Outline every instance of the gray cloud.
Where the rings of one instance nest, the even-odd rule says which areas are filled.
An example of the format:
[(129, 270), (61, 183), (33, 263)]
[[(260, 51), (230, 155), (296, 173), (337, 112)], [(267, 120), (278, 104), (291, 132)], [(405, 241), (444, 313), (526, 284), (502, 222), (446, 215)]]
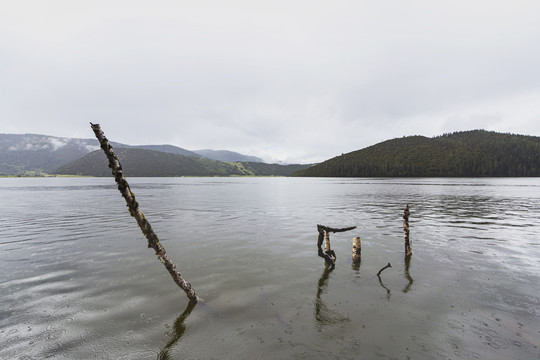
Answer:
[(540, 113), (535, 102), (540, 94), (540, 5), (537, 1), (356, 1), (189, 2), (185, 1), (85, 1), (33, 1), (3, 3), (0, 13), (0, 109), (2, 132), (30, 132), (73, 137), (91, 137), (87, 122), (100, 122), (110, 139), (133, 144), (170, 143), (190, 149), (209, 148), (239, 151), (276, 161), (303, 162), (319, 161), (391, 138), (414, 134), (431, 136), (446, 132), (479, 128), (540, 136)]

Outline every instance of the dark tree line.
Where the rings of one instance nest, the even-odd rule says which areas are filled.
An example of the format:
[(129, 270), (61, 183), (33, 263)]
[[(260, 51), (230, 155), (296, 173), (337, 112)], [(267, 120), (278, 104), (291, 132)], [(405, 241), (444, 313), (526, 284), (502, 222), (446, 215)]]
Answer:
[(296, 176), (375, 177), (494, 177), (540, 176), (540, 137), (506, 134), (477, 130), (464, 132), (457, 132), (432, 138), (414, 136), (395, 139), (383, 142), (370, 147), (337, 157), (295, 173)]

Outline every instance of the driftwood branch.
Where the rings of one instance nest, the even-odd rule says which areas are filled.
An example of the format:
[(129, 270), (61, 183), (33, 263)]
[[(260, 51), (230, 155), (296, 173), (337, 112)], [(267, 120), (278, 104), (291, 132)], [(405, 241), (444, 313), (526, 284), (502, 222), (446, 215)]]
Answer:
[(344, 228), (333, 228), (321, 225), (317, 225), (319, 232), (322, 230), (327, 231), (325, 232), (330, 232), (334, 233), (339, 232), (343, 232), (355, 229), (357, 226), (348, 227)]
[(164, 265), (175, 282), (186, 294), (191, 301), (195, 301), (199, 300), (194, 290), (189, 282), (185, 280), (170, 259), (143, 213), (139, 209), (139, 205), (124, 176), (121, 165), (118, 158), (115, 154), (112, 147), (105, 136), (99, 125), (90, 123), (91, 127), (100, 143), (101, 148), (105, 153), (109, 161), (109, 166), (111, 169), (119, 190), (124, 198), (130, 213), (136, 220), (140, 228), (147, 239), (148, 243), (148, 247), (154, 249), (158, 258)]
[[(351, 230), (356, 228), (356, 226), (344, 228), (333, 228), (317, 224), (317, 226), (318, 234), (319, 232), (317, 245), (318, 249), (318, 256), (324, 258), (326, 263), (333, 268), (335, 266), (335, 262), (337, 258), (335, 252), (331, 250), (330, 239), (330, 232), (334, 233), (339, 232), (343, 232)], [(322, 246), (324, 240), (325, 244), (325, 249), (323, 252)]]
[(387, 265), (380, 269), (378, 273), (377, 274), (378, 277), (380, 277), (380, 275), (382, 272), (383, 271), (386, 269), (391, 267), (391, 265), (389, 262)]

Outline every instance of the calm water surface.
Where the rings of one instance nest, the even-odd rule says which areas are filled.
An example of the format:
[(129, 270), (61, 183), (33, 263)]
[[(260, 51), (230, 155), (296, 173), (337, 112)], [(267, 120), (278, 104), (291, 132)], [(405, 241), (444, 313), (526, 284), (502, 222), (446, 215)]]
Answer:
[[(0, 178), (0, 359), (84, 358), (119, 359), (540, 359), (540, 179), (342, 179), (276, 178), (128, 178), (142, 209), (174, 262), (204, 300), (193, 307), (154, 256), (110, 178), (62, 178), (20, 179)], [(329, 272), (316, 252), (317, 224), (338, 227), (357, 225), (356, 230), (331, 235), (332, 247), (337, 253), (336, 270)], [(410, 205), (410, 222), (413, 253), (409, 263), (404, 260), (402, 217), (406, 203)], [(351, 263), (352, 237), (362, 237), (362, 264), (358, 267)], [(377, 278), (377, 271), (389, 262), (393, 265)]]

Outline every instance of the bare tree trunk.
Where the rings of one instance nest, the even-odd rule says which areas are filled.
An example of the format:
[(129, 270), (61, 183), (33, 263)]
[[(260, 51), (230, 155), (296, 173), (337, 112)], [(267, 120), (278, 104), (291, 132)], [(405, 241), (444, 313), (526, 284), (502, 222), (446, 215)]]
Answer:
[(407, 204), (406, 208), (405, 208), (403, 217), (404, 221), (403, 220), (404, 235), (405, 251), (405, 255), (406, 257), (410, 257), (412, 255), (412, 251), (410, 243), (409, 234), (409, 221), (408, 223), (410, 211), (409, 210), (409, 205)]
[(158, 258), (164, 265), (177, 285), (183, 290), (191, 301), (198, 301), (199, 299), (196, 294), (190, 283), (184, 279), (176, 267), (172, 262), (166, 253), (157, 236), (152, 229), (144, 214), (139, 210), (139, 206), (134, 194), (131, 190), (123, 174), (121, 165), (106, 137), (101, 129), (99, 124), (94, 124), (90, 123), (93, 131), (109, 161), (109, 166), (111, 169), (119, 190), (124, 198), (128, 207), (130, 213), (136, 220), (140, 228), (147, 239), (149, 248), (153, 248)]

